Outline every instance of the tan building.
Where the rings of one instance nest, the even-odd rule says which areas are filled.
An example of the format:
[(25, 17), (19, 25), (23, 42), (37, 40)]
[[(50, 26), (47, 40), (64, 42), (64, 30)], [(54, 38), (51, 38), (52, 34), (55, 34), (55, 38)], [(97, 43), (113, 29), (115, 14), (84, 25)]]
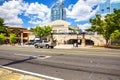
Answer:
[[(17, 42), (22, 43), (28, 42), (29, 41), (32, 36), (33, 38), (33, 32), (29, 30), (25, 29), (27, 28), (15, 27), (7, 27), (8, 29), (9, 30), (14, 33), (17, 34)], [(9, 37), (7, 39), (9, 42)]]
[(62, 20), (55, 20), (57, 21), (53, 21), (50, 25), (51, 26), (54, 33), (66, 33), (70, 31), (69, 29), (70, 25), (70, 23)]
[[(71, 27), (70, 23), (62, 20), (57, 20), (52, 22), (51, 21), (50, 27), (51, 25), (54, 35), (53, 33), (53, 38), (57, 40), (58, 44), (64, 44), (65, 43), (72, 44), (76, 42), (79, 42), (77, 43), (82, 45), (83, 34), (80, 34), (71, 30), (69, 30), (70, 25)], [(84, 38), (85, 38), (84, 46), (85, 45), (87, 44), (88, 45), (104, 45), (105, 43), (105, 38), (104, 40), (103, 36), (99, 35), (93, 35), (85, 34)]]
[[(65, 40), (66, 36), (67, 35), (63, 35), (66, 33), (66, 34), (73, 31), (69, 30), (69, 28), (71, 24), (70, 23), (63, 20), (57, 20), (52, 22), (51, 21), (50, 27), (51, 25), (54, 35), (53, 34), (54, 39), (56, 39), (59, 45), (59, 42), (61, 44), (62, 43), (63, 44), (66, 39)], [(62, 34), (62, 35), (61, 36), (61, 34)]]

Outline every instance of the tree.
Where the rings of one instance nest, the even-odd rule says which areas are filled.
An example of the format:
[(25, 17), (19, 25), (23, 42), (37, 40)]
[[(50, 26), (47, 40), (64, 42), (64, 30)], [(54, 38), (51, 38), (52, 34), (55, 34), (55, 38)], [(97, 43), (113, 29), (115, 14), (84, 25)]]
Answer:
[(46, 36), (50, 35), (50, 34), (52, 30), (53, 29), (49, 26), (45, 26), (43, 27), (44, 33), (45, 38)]
[(120, 45), (120, 31), (119, 30), (115, 30), (111, 35), (111, 37), (110, 37), (113, 45), (114, 43), (115, 45), (117, 45), (115, 44)]
[(3, 43), (5, 41), (5, 37), (3, 33), (1, 33), (0, 36), (0, 43)]
[(10, 43), (15, 43), (16, 41), (16, 34), (12, 34), (14, 33), (10, 34), (10, 40), (9, 38)]
[(4, 25), (4, 19), (2, 18), (0, 18), (0, 33), (4, 33), (7, 34), (7, 30), (5, 26)]
[(16, 28), (12, 30), (11, 29), (11, 33), (16, 34), (16, 37), (18, 37), (17, 42), (20, 43), (21, 37), (20, 38), (21, 34), (22, 32), (23, 34), (23, 31)]
[(52, 30), (53, 29), (49, 26), (40, 27), (42, 26), (37, 26), (34, 28), (31, 29), (33, 30), (35, 35), (40, 38), (45, 37), (49, 35), (50, 35), (50, 34)]
[(117, 30), (119, 30), (120, 32), (120, 9), (116, 10), (118, 9), (114, 9), (114, 13), (110, 14), (108, 14), (105, 16), (105, 20), (104, 20), (106, 23), (105, 32), (106, 30), (105, 37), (106, 38), (109, 40), (110, 38), (112, 33), (113, 33)]
[(114, 13), (110, 14), (107, 14), (104, 18), (106, 19), (102, 19), (101, 15), (97, 14), (95, 18), (91, 18), (90, 21), (92, 25), (91, 28), (87, 29), (87, 31), (95, 31), (101, 34), (102, 34), (106, 41), (107, 46), (110, 39), (111, 34), (116, 30), (120, 30), (120, 9), (116, 10), (118, 9), (114, 9)]

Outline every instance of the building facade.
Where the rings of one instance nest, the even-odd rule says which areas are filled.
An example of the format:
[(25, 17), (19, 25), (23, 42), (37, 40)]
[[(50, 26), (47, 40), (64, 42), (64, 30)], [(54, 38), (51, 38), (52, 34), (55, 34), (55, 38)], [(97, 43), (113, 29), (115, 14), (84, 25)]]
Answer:
[(51, 11), (51, 21), (60, 20), (66, 20), (66, 10), (64, 8), (64, 3), (59, 1), (58, 1), (52, 6)]
[[(49, 24), (52, 28), (52, 32), (53, 34), (52, 35), (55, 40), (57, 40), (57, 44), (59, 45), (60, 44), (66, 44), (64, 43), (69, 44), (73, 44), (74, 42), (78, 42), (79, 45), (83, 45), (82, 44), (83, 35), (73, 31), (74, 30), (70, 30), (69, 27), (72, 27), (69, 25), (72, 25), (68, 22), (63, 20), (57, 20), (55, 21), (54, 21)], [(104, 36), (99, 35), (95, 35), (93, 34), (94, 35), (85, 34), (84, 39), (85, 37), (85, 45), (101, 45), (101, 46), (105, 44), (106, 44), (105, 41), (106, 40), (102, 37)]]
[[(17, 43), (24, 43), (29, 41), (31, 37), (31, 35), (34, 33), (32, 31), (25, 29), (27, 28), (15, 27), (7, 27), (7, 29), (13, 33), (15, 33), (17, 37), (16, 40)], [(7, 39), (7, 42), (9, 42), (9, 37), (5, 38)]]

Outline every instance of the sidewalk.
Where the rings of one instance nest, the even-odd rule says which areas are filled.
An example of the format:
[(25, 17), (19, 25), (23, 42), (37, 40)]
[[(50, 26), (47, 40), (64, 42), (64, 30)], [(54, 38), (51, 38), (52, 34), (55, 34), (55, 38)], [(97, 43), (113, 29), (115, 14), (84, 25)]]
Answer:
[(45, 75), (32, 72), (27, 71), (14, 68), (0, 65), (0, 80), (64, 80), (62, 79), (53, 77)]
[(48, 80), (46, 79), (42, 79), (44, 78), (37, 77), (30, 75), (25, 75), (21, 73), (20, 73), (10, 70), (2, 68), (0, 68), (0, 80)]
[(76, 47), (71, 44), (61, 44), (54, 47), (57, 49), (73, 49), (86, 48), (92, 48), (92, 46), (84, 46), (86, 47), (79, 45), (77, 46), (79, 47)]
[(63, 45), (65, 44), (61, 44), (56, 46), (53, 48), (60, 49), (70, 49), (74, 48), (73, 45), (67, 45), (69, 44)]
[[(108, 49), (110, 48), (99, 47), (95, 47), (88, 45), (84, 46), (78, 45), (78, 47), (76, 47), (71, 44), (61, 44), (57, 45), (53, 48), (58, 49)], [(14, 45), (13, 48), (14, 46), (21, 47), (34, 47), (34, 45)], [(9, 45), (1, 45), (4, 46), (13, 46), (11, 45), (7, 44)]]

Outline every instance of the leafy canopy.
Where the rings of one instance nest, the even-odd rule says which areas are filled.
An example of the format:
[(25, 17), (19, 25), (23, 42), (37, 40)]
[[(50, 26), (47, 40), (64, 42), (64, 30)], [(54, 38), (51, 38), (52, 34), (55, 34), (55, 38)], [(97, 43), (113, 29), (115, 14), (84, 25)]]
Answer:
[(10, 42), (11, 43), (15, 43), (16, 41), (16, 34), (12, 34), (14, 33), (10, 34), (10, 40), (9, 38)]
[(36, 36), (40, 38), (42, 37), (46, 37), (46, 36), (50, 35), (50, 34), (52, 30), (53, 29), (49, 26), (45, 26), (41, 27), (42, 26), (37, 26), (34, 28), (32, 28), (33, 31)]
[(4, 42), (5, 41), (5, 37), (3, 33), (1, 33), (0, 36), (0, 42)]
[(120, 9), (114, 9), (114, 12), (112, 14), (108, 14), (104, 17), (100, 16), (102, 15), (97, 14), (95, 18), (91, 18), (90, 21), (92, 25), (91, 28), (87, 29), (87, 31), (95, 31), (103, 35), (106, 40), (106, 42), (107, 44), (109, 40), (111, 36), (111, 35), (115, 30), (119, 30), (120, 32)]
[(0, 33), (5, 33), (6, 35), (7, 31), (7, 30), (5, 26), (4, 25), (4, 19), (2, 18), (0, 18)]

